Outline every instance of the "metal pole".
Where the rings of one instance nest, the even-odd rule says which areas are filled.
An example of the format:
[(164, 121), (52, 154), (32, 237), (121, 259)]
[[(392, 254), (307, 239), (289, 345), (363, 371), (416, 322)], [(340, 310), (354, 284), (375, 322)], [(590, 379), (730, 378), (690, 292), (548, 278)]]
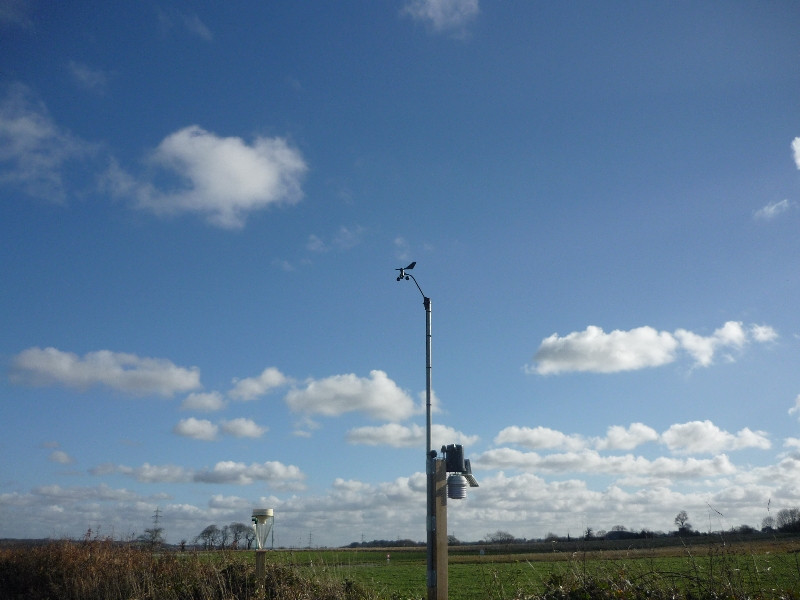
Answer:
[[(446, 600), (448, 595), (447, 576), (446, 517), (446, 494), (444, 486), (439, 486), (444, 494), (440, 502), (437, 502), (437, 470), (442, 481), (446, 481), (446, 471), (443, 462), (434, 458), (436, 453), (432, 451), (431, 428), (431, 403), (432, 397), (431, 374), (431, 300), (422, 291), (415, 277), (406, 271), (414, 268), (417, 262), (412, 262), (408, 267), (397, 269), (400, 273), (396, 281), (412, 279), (423, 297), (423, 303), (426, 313), (426, 455), (427, 507), (426, 522), (427, 542), (426, 579), (428, 600)], [(437, 563), (443, 564), (443, 577), (437, 579)], [(441, 516), (441, 530), (437, 537), (437, 509)], [(438, 551), (437, 538), (444, 540), (442, 550)], [(440, 554), (443, 561), (436, 561)]]
[(435, 481), (436, 461), (431, 455), (431, 300), (423, 294), (426, 317), (426, 477), (427, 505), (426, 528), (427, 532), (426, 549), (426, 562), (427, 570), (426, 574), (427, 594), (428, 600), (436, 600), (437, 594), (437, 577), (435, 559), (436, 526)]
[(431, 377), (431, 299), (424, 296), (424, 305), (426, 312), (426, 455), (430, 456), (431, 446), (431, 398), (432, 394)]

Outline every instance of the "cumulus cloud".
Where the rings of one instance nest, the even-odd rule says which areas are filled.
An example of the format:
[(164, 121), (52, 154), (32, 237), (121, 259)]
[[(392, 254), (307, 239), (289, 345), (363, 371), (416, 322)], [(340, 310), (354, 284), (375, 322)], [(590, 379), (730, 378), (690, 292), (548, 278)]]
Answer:
[(478, 0), (411, 0), (402, 8), (402, 13), (418, 21), (423, 22), (432, 27), (436, 32), (447, 31), (463, 32), (466, 25), (477, 17), (480, 11)]
[(651, 442), (658, 442), (667, 446), (671, 451), (684, 454), (701, 453), (711, 453), (748, 448), (770, 449), (771, 445), (766, 433), (761, 431), (752, 432), (749, 428), (744, 428), (735, 435), (720, 429), (709, 420), (675, 424), (660, 435), (652, 428), (640, 423), (633, 423), (626, 428), (618, 425), (608, 427), (606, 437), (586, 437), (574, 434), (568, 435), (556, 430), (540, 426), (534, 428), (513, 426), (503, 429), (494, 439), (495, 444), (515, 444), (531, 449), (558, 449), (576, 452), (591, 447), (597, 450), (630, 450), (644, 443)]
[(184, 437), (188, 437), (199, 440), (210, 441), (216, 441), (219, 427), (207, 420), (200, 420), (193, 418), (188, 418), (180, 421), (173, 427), (173, 433)]
[(790, 208), (789, 200), (785, 199), (781, 201), (769, 203), (755, 212), (754, 217), (758, 219), (769, 220), (773, 219)]
[(752, 324), (750, 330), (751, 334), (756, 341), (763, 343), (773, 341), (779, 337), (776, 331), (771, 326)]
[(276, 461), (270, 461), (263, 463), (253, 463), (249, 465), (240, 462), (228, 461), (217, 462), (213, 469), (204, 469), (193, 474), (193, 481), (204, 483), (247, 485), (260, 481), (275, 483), (282, 483), (285, 489), (289, 482), (294, 482), (297, 489), (302, 489), (301, 481), (306, 477), (296, 466), (283, 464)]
[(97, 69), (93, 69), (86, 64), (71, 60), (68, 64), (68, 69), (74, 80), (78, 85), (86, 90), (101, 94), (104, 92), (107, 82), (107, 76), (104, 71)]
[(184, 400), (180, 406), (181, 410), (192, 410), (204, 412), (213, 412), (221, 410), (227, 405), (221, 394), (216, 391), (206, 393), (193, 393), (188, 395)]
[(651, 327), (642, 327), (627, 331), (615, 330), (607, 334), (599, 327), (589, 325), (584, 332), (573, 332), (564, 337), (554, 334), (543, 340), (534, 357), (537, 364), (534, 370), (541, 374), (553, 374), (565, 371), (588, 371), (606, 373), (644, 368), (663, 365), (673, 361), (678, 344), (672, 335), (666, 332), (659, 332)]
[(627, 428), (620, 426), (614, 426), (608, 427), (606, 438), (596, 437), (589, 438), (575, 434), (567, 434), (546, 427), (538, 426), (534, 428), (514, 426), (503, 429), (494, 439), (494, 444), (516, 444), (531, 449), (558, 449), (572, 451), (578, 451), (592, 446), (598, 450), (617, 449), (629, 450), (648, 441), (657, 441), (660, 437), (655, 430), (641, 423), (633, 423)]
[(273, 205), (296, 203), (302, 196), (301, 181), (308, 168), (299, 151), (293, 148), (282, 138), (256, 137), (251, 145), (238, 137), (220, 137), (196, 125), (192, 125), (167, 136), (150, 156), (150, 163), (173, 175), (178, 183), (172, 189), (160, 189), (148, 181), (138, 181), (113, 163), (105, 175), (104, 186), (117, 196), (132, 196), (138, 207), (160, 215), (190, 212), (203, 214), (211, 224), (231, 229), (244, 227), (247, 213)]
[(152, 465), (145, 463), (139, 467), (130, 467), (123, 465), (105, 464), (90, 470), (92, 475), (106, 475), (112, 473), (119, 473), (130, 476), (143, 483), (210, 483), (248, 485), (260, 481), (284, 489), (302, 489), (302, 481), (307, 477), (298, 467), (275, 461), (248, 464), (232, 461), (220, 461), (215, 464), (213, 468), (193, 469), (175, 465)]
[[(385, 445), (396, 448), (418, 447), (424, 448), (426, 444), (426, 432), (425, 428), (415, 424), (408, 426), (395, 423), (390, 423), (380, 426), (372, 427), (368, 426), (353, 429), (347, 432), (347, 441), (351, 444), (361, 444), (373, 446)], [(432, 424), (431, 429), (432, 447), (438, 448), (442, 445), (453, 443), (467, 446), (475, 443), (479, 440), (479, 436), (470, 436), (458, 431), (451, 427), (438, 424)]]
[(249, 509), (252, 505), (252, 503), (246, 499), (235, 496), (228, 496), (226, 497), (218, 494), (212, 496), (208, 503), (209, 508), (213, 508), (229, 510), (242, 510)]
[(626, 455), (622, 456), (602, 456), (595, 450), (586, 450), (545, 455), (532, 452), (525, 453), (511, 448), (499, 448), (486, 451), (472, 460), (473, 469), (505, 469), (510, 468), (528, 471), (555, 473), (583, 473), (654, 477), (672, 480), (680, 480), (722, 476), (736, 473), (736, 468), (724, 454), (708, 459), (680, 459), (661, 457), (651, 461), (641, 456)]
[(293, 381), (284, 375), (276, 367), (268, 367), (259, 376), (242, 379), (233, 379), (234, 388), (228, 392), (228, 396), (234, 399), (248, 401), (253, 400), (263, 395), (276, 388), (287, 385)]
[(74, 136), (69, 132), (57, 126), (42, 103), (34, 99), (33, 95), (25, 85), (15, 84), (10, 87), (9, 92), (0, 105), (0, 184), (8, 184), (21, 188), (27, 195), (61, 203), (66, 199), (66, 185), (64, 179), (67, 166), (76, 161), (85, 159), (96, 151), (96, 147)]
[(800, 137), (795, 137), (791, 145), (792, 147), (794, 161), (798, 169), (800, 169)]
[(629, 450), (647, 442), (659, 440), (659, 435), (655, 430), (641, 423), (632, 423), (627, 429), (621, 426), (613, 426), (609, 427), (605, 438), (600, 438), (595, 441), (595, 447), (600, 450), (605, 449), (616, 449)]
[(735, 435), (721, 429), (708, 420), (703, 421), (694, 421), (681, 424), (675, 424), (662, 434), (661, 438), (664, 444), (671, 450), (684, 453), (714, 453), (727, 450), (737, 450), (745, 448), (752, 448), (767, 449), (771, 448), (771, 443), (767, 437), (766, 432), (760, 431), (753, 432), (748, 428), (744, 428)]
[(548, 449), (555, 448), (571, 450), (578, 450), (584, 448), (587, 442), (581, 435), (567, 435), (559, 431), (544, 427), (538, 426), (534, 428), (512, 426), (501, 430), (494, 440), (494, 444), (505, 444), (509, 443), (516, 444), (532, 449)]
[[(40, 486), (25, 492), (0, 493), (0, 506), (8, 518), (4, 532), (10, 537), (45, 537), (52, 534), (53, 522), (57, 522), (66, 536), (77, 537), (85, 531), (86, 523), (99, 524), (106, 530), (126, 531), (147, 522), (158, 504), (170, 526), (168, 533), (170, 543), (193, 536), (210, 522), (223, 523), (241, 519), (242, 513), (254, 506), (269, 506), (280, 512), (282, 525), (276, 532), (276, 545), (289, 546), (301, 543), (298, 532), (313, 530), (316, 542), (328, 546), (340, 546), (356, 540), (363, 531), (367, 539), (385, 538), (386, 522), (392, 523), (393, 536), (424, 540), (425, 528), (419, 517), (419, 507), (425, 503), (425, 474), (420, 472), (374, 483), (336, 477), (327, 490), (312, 494), (294, 494), (281, 498), (271, 495), (250, 499), (216, 493), (199, 499), (196, 504), (167, 502), (163, 493), (145, 497), (124, 489), (114, 489), (102, 484), (95, 487)], [(743, 523), (759, 524), (769, 498), (774, 510), (796, 505), (800, 460), (788, 456), (776, 464), (751, 469), (739, 468), (737, 472), (708, 480), (693, 479), (686, 492), (671, 488), (671, 479), (643, 476), (621, 477), (611, 484), (598, 484), (596, 479), (558, 478), (550, 480), (529, 472), (510, 474), (499, 472), (480, 475), (481, 488), (473, 489), (448, 517), (448, 529), (461, 539), (476, 540), (486, 531), (508, 530), (520, 537), (543, 537), (548, 530), (562, 535), (587, 528), (606, 529), (621, 523), (631, 529), (674, 530), (672, 520), (678, 510), (687, 510), (691, 518), (707, 514), (709, 504), (725, 515), (719, 527), (723, 529)]]
[(304, 389), (291, 389), (284, 399), (291, 410), (309, 415), (316, 414), (327, 416), (339, 416), (347, 412), (360, 411), (375, 419), (391, 421), (403, 420), (419, 412), (412, 399), (389, 378), (385, 372), (378, 370), (372, 370), (368, 378), (360, 378), (353, 374), (336, 375), (320, 380), (310, 380)]
[(625, 331), (615, 330), (607, 334), (598, 326), (588, 326), (585, 331), (571, 333), (561, 338), (557, 333), (543, 340), (533, 359), (535, 366), (526, 367), (527, 372), (545, 375), (573, 371), (608, 373), (660, 366), (675, 361), (678, 350), (683, 350), (695, 359), (695, 366), (708, 366), (713, 363), (714, 356), (722, 347), (741, 349), (750, 341), (765, 342), (776, 339), (778, 335), (773, 328), (767, 325), (752, 325), (748, 332), (740, 321), (728, 321), (709, 336), (703, 336), (684, 329), (677, 329), (674, 334), (647, 326)]
[(70, 464), (74, 462), (73, 458), (65, 452), (60, 450), (56, 450), (50, 454), (49, 459), (53, 462), (61, 464)]
[(238, 438), (248, 437), (249, 438), (257, 438), (262, 436), (269, 429), (258, 425), (252, 420), (244, 418), (237, 418), (229, 421), (222, 421), (220, 427), (223, 432)]
[(799, 394), (795, 400), (795, 404), (793, 407), (788, 410), (788, 414), (794, 414), (798, 412), (800, 412), (800, 396)]
[(186, 368), (177, 366), (167, 359), (139, 357), (134, 354), (120, 353), (103, 350), (88, 353), (81, 358), (77, 354), (61, 351), (52, 347), (45, 348), (33, 347), (22, 352), (14, 358), (11, 376), (12, 382), (34, 385), (44, 385), (59, 384), (79, 389), (86, 389), (94, 385), (104, 385), (115, 390), (136, 395), (146, 395), (155, 394), (170, 398), (177, 392), (186, 392), (200, 387), (200, 370), (196, 367)]
[(697, 365), (707, 366), (712, 363), (715, 352), (722, 347), (732, 346), (741, 349), (747, 340), (747, 336), (740, 322), (729, 321), (711, 335), (705, 337), (683, 329), (676, 330), (675, 337), (680, 341), (681, 345), (695, 360)]

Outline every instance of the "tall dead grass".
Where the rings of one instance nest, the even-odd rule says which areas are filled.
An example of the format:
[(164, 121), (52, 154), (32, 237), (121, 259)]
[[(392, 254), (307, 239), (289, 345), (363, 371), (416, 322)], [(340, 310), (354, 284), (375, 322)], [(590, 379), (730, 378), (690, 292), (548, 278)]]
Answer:
[(219, 600), (373, 600), (377, 597), (362, 586), (350, 581), (340, 581), (308, 574), (288, 565), (268, 564), (265, 581), (256, 581), (253, 555), (233, 552), (216, 552), (211, 555), (196, 553), (153, 552), (134, 545), (116, 543), (111, 540), (92, 540), (84, 542), (59, 541), (36, 547), (21, 547), (0, 550), (0, 599), (5, 600)]

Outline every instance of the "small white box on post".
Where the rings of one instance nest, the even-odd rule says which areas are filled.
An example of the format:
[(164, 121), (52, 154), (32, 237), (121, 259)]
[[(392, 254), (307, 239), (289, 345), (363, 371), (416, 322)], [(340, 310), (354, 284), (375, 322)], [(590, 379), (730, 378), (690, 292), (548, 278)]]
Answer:
[(257, 547), (256, 552), (256, 577), (259, 584), (263, 583), (266, 573), (266, 542), (272, 529), (274, 522), (274, 513), (272, 508), (266, 509), (254, 509), (252, 515), (252, 519)]

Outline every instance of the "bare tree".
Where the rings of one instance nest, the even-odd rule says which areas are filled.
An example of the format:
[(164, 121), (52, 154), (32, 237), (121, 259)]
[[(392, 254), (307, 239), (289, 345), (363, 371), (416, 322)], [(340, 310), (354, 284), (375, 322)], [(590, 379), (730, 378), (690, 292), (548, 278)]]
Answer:
[(230, 526), (226, 525), (219, 529), (219, 534), (218, 538), (219, 542), (219, 549), (225, 549), (231, 537)]
[(231, 535), (232, 540), (231, 545), (232, 548), (237, 549), (239, 546), (240, 541), (246, 539), (246, 535), (249, 530), (252, 530), (252, 527), (248, 527), (244, 524), (239, 522), (235, 522), (230, 524), (229, 528)]
[(220, 529), (214, 524), (208, 526), (198, 535), (197, 540), (202, 542), (203, 548), (206, 550), (211, 550), (218, 542)]
[(761, 532), (770, 532), (776, 530), (776, 522), (775, 518), (771, 516), (767, 516), (762, 520), (761, 527)]
[(777, 528), (781, 531), (785, 531), (789, 532), (800, 531), (800, 509), (796, 508), (792, 508), (790, 509), (783, 509), (778, 512), (777, 519)]
[(503, 530), (499, 530), (493, 533), (486, 533), (486, 541), (490, 543), (510, 543), (514, 541), (514, 536), (508, 532)]
[(682, 509), (675, 518), (674, 522), (678, 527), (679, 531), (686, 531), (691, 530), (692, 526), (688, 521), (689, 517), (686, 511)]
[(247, 549), (250, 550), (252, 545), (255, 541), (255, 532), (253, 527), (248, 527), (247, 531), (244, 538), (247, 545)]

